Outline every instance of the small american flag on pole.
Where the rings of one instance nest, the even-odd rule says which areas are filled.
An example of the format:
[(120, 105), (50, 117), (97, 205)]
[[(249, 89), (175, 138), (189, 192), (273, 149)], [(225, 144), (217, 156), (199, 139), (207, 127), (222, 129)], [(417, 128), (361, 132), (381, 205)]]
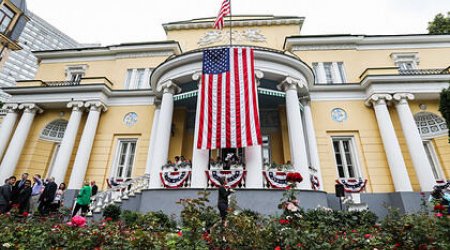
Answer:
[(211, 49), (203, 51), (203, 64), (202, 83), (199, 92), (200, 108), (197, 141), (197, 149), (238, 148), (250, 146), (261, 145), (261, 140), (260, 125), (256, 83), (254, 69), (254, 52), (253, 48), (232, 47), (227, 48)]
[(214, 28), (219, 30), (223, 28), (224, 26), (224, 17), (230, 14), (231, 12), (231, 5), (230, 1), (232, 0), (224, 0), (222, 4), (218, 15), (214, 23)]

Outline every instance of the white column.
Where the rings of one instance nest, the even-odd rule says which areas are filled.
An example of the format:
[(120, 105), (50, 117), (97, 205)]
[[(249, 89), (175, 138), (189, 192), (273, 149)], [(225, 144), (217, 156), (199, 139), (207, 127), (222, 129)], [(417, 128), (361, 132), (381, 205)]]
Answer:
[(152, 163), (154, 156), (155, 147), (156, 143), (156, 138), (158, 122), (160, 113), (160, 109), (158, 107), (154, 112), (153, 120), (152, 124), (152, 128), (150, 138), (148, 153), (146, 167), (145, 174), (150, 174), (151, 170)]
[(436, 184), (432, 169), (423, 145), (423, 143), (410, 108), (408, 104), (408, 100), (413, 100), (415, 95), (403, 93), (399, 93), (394, 95), (394, 99), (396, 102), (396, 108), (400, 121), (401, 126), (404, 134), (409, 152), (415, 169), (416, 175), (419, 181), (421, 188), (421, 190), (425, 192), (432, 191), (435, 184)]
[(167, 82), (160, 84), (157, 89), (159, 91), (163, 91), (161, 109), (157, 129), (156, 140), (158, 145), (159, 146), (155, 148), (153, 162), (150, 173), (150, 188), (160, 188), (161, 186), (160, 174), (161, 168), (168, 160), (168, 155), (171, 132), (173, 113), (174, 106), (174, 102), (173, 95), (180, 92), (181, 90), (175, 83), (171, 81), (167, 81)]
[(300, 172), (304, 179), (298, 186), (301, 189), (311, 190), (310, 182), (306, 179), (309, 177), (308, 160), (305, 140), (298, 95), (297, 90), (306, 86), (306, 83), (288, 76), (283, 82), (278, 85), (278, 88), (284, 90), (286, 93), (286, 107), (289, 139), (291, 156), (291, 160), (296, 171)]
[(394, 183), (395, 191), (399, 192), (412, 191), (412, 188), (400, 146), (392, 123), (386, 102), (392, 100), (392, 96), (388, 94), (374, 94), (367, 100), (366, 105), (372, 104), (374, 108), (377, 121), (390, 169), (393, 182)]
[(245, 156), (247, 169), (246, 182), (246, 188), (262, 188), (263, 186), (263, 178), (262, 173), (263, 169), (262, 154), (262, 148), (259, 144), (258, 146), (246, 147), (245, 150)]
[(3, 108), (7, 110), (7, 115), (5, 116), (1, 125), (0, 132), (0, 163), (2, 158), (2, 157), (7, 147), (10, 138), (14, 129), (14, 127), (17, 121), (18, 115), (17, 110), (19, 105), (15, 104), (10, 104), (8, 105), (4, 105)]
[(337, 62), (332, 62), (332, 69), (333, 83), (342, 83), (343, 81), (343, 80), (340, 73), (339, 67)]
[(87, 170), (92, 148), (94, 141), (100, 117), (102, 110), (107, 110), (104, 104), (100, 102), (89, 102), (85, 104), (85, 108), (89, 108), (89, 112), (87, 120), (85, 125), (83, 131), (79, 144), (75, 160), (71, 174), (69, 182), (68, 189), (80, 189), (83, 184)]
[(19, 109), (24, 109), (22, 116), (18, 124), (14, 134), (10, 142), (2, 162), (0, 166), (0, 179), (2, 182), (7, 178), (14, 174), (15, 169), (20, 158), (24, 145), (26, 141), (32, 124), (36, 114), (36, 112), (43, 112), (40, 108), (34, 104), (23, 104), (19, 106)]
[(321, 62), (320, 61), (317, 65), (317, 72), (318, 76), (317, 74), (318, 79), (317, 82), (320, 83), (326, 83), (326, 73), (324, 69), (324, 64)]
[[(305, 126), (309, 148), (310, 162), (312, 168), (316, 170), (315, 174), (319, 180), (320, 184), (319, 190), (323, 190), (323, 180), (321, 172), (319, 156), (317, 145), (316, 136), (314, 128), (313, 119), (311, 108), (311, 104), (310, 100), (304, 100), (303, 102)], [(304, 181), (309, 181), (309, 179), (307, 180)], [(307, 178), (307, 176), (303, 178)]]
[(51, 172), (50, 176), (54, 177), (56, 183), (60, 183), (64, 182), (69, 163), (72, 155), (73, 149), (81, 120), (83, 113), (82, 108), (85, 104), (82, 102), (70, 102), (67, 106), (68, 108), (72, 108), (72, 112), (61, 143), (60, 148), (57, 155), (55, 160), (54, 167)]
[(209, 150), (202, 150), (197, 148), (198, 135), (200, 114), (201, 90), (200, 92), (202, 81), (201, 83), (200, 74), (193, 74), (193, 81), (199, 81), (198, 88), (199, 89), (197, 99), (196, 116), (194, 134), (193, 154), (192, 161), (192, 169), (191, 188), (207, 188), (207, 178), (205, 173), (208, 169), (209, 159)]

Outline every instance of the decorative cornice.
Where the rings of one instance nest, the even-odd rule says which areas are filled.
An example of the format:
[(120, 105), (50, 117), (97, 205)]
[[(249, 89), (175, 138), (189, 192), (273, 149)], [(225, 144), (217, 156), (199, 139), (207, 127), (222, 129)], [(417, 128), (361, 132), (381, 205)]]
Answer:
[[(232, 22), (232, 27), (262, 26), (285, 25), (303, 25), (304, 17), (280, 17), (272, 16), (252, 17), (254, 18), (235, 20), (243, 17), (245, 18), (245, 16), (240, 17), (236, 16)], [(198, 29), (213, 29), (214, 18), (205, 18), (201, 19), (193, 20), (163, 24), (163, 27), (167, 33), (167, 31), (177, 30)], [(230, 24), (225, 21), (225, 28)]]
[(365, 105), (368, 107), (374, 106), (377, 105), (385, 105), (394, 98), (389, 94), (373, 94), (365, 101)]
[(19, 105), (19, 109), (24, 110), (24, 112), (33, 113), (43, 113), (43, 109), (40, 108), (40, 107), (33, 103), (24, 103)]
[(371, 36), (359, 35), (334, 35), (312, 36), (299, 36), (287, 37), (285, 41), (285, 50), (294, 51), (319, 50), (331, 50), (354, 49), (371, 49), (406, 48), (410, 49), (415, 48), (425, 48), (448, 47), (450, 44), (450, 35), (435, 35), (420, 34), (416, 35)]
[(105, 59), (141, 58), (139, 57), (159, 57), (164, 56), (177, 55), (181, 53), (181, 49), (178, 42), (172, 41), (162, 41), (162, 42), (127, 44), (116, 45), (104, 47), (92, 48), (83, 48), (48, 51), (41, 51), (33, 53), (36, 57), (44, 62), (57, 62), (62, 61), (66, 62), (77, 61), (92, 61)]
[(307, 84), (305, 80), (303, 79), (298, 79), (288, 76), (279, 84), (277, 86), (278, 89), (283, 91), (294, 90), (298, 92), (302, 89), (307, 89)]

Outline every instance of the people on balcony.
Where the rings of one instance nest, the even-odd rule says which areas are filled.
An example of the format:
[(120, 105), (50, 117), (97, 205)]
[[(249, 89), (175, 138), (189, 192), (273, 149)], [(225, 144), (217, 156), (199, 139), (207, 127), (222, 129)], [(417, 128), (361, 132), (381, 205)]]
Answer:
[(169, 160), (166, 164), (162, 166), (162, 172), (166, 172), (183, 171), (190, 171), (192, 167), (191, 168), (192, 164), (190, 160), (186, 160), (184, 156), (175, 156), (175, 163)]

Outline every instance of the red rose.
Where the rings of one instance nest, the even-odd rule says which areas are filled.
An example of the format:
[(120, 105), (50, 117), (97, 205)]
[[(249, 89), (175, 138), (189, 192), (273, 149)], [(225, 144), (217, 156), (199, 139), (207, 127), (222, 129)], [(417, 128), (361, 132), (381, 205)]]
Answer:
[(177, 235), (180, 237), (184, 236), (183, 235), (182, 231), (180, 231), (182, 230), (178, 231)]
[(276, 250), (281, 250), (281, 247), (279, 246), (277, 246), (273, 249)]
[(299, 172), (288, 172), (286, 176), (286, 180), (289, 182), (296, 182), (298, 183), (302, 181), (303, 179), (303, 178)]
[(105, 221), (110, 222), (108, 221), (112, 221), (112, 218), (111, 217), (107, 217), (106, 216)]
[(279, 222), (279, 223), (283, 225), (291, 223), (289, 221), (289, 220), (284, 219), (280, 219)]
[(445, 210), (444, 206), (441, 204), (437, 204), (434, 206), (434, 210), (437, 211), (441, 211)]
[(29, 213), (27, 212), (23, 212), (23, 214), (21, 214), (25, 217), (28, 217)]
[(365, 233), (364, 238), (367, 239), (371, 238), (371, 234), (366, 234)]

